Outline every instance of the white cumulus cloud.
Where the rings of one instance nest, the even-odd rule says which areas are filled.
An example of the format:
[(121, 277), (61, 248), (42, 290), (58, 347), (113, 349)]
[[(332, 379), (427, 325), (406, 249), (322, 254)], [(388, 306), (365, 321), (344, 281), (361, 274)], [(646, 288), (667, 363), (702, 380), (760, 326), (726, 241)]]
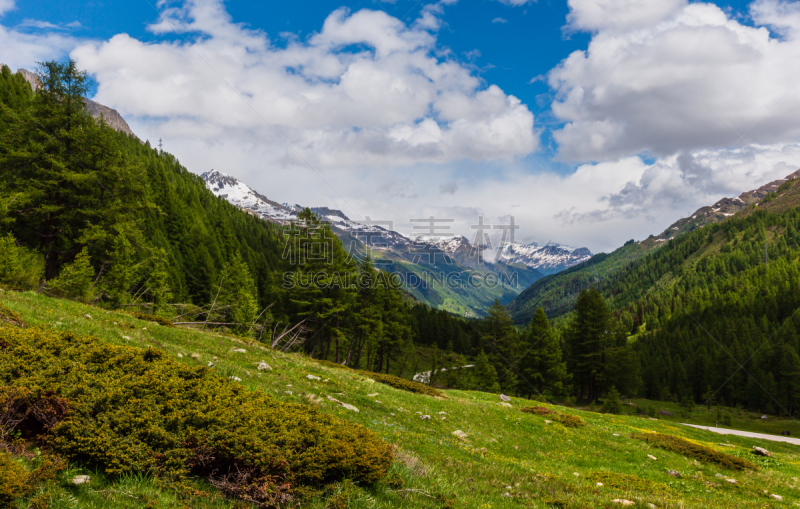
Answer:
[[(443, 163), (463, 159), (511, 159), (531, 153), (539, 146), (532, 113), (520, 100), (477, 78), (469, 66), (439, 56), (436, 35), (442, 6), (427, 7), (411, 26), (380, 11), (339, 9), (328, 16), (319, 32), (302, 41), (295, 39), (279, 46), (262, 32), (234, 23), (220, 0), (190, 0), (178, 7), (165, 8), (150, 30), (156, 34), (187, 33), (189, 40), (146, 43), (122, 34), (103, 42), (84, 44), (71, 52), (78, 64), (96, 77), (100, 90), (95, 100), (120, 110), (145, 137), (166, 137), (183, 160), (198, 167), (211, 163), (246, 166), (245, 153), (256, 156), (276, 146), (262, 161), (272, 169), (308, 165), (319, 168), (369, 167), (379, 169), (423, 162)], [(233, 155), (219, 152), (221, 146), (236, 147)]]
[[(570, 28), (595, 32), (587, 50), (574, 52), (548, 74), (550, 86), (559, 92), (552, 111), (566, 124), (554, 133), (562, 160), (579, 162), (611, 160), (639, 153), (667, 156), (688, 151), (795, 142), (800, 135), (800, 69), (795, 63), (800, 60), (800, 3), (781, 0), (758, 0), (750, 6), (755, 27), (743, 25), (713, 4), (669, 0), (654, 2), (643, 0), (570, 0)], [(768, 28), (781, 36), (775, 38)]]

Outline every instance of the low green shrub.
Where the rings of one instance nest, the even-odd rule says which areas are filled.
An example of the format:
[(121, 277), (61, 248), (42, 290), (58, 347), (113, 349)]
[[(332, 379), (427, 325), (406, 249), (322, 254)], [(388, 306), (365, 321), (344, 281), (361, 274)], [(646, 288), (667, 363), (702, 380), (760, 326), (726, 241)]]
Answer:
[(354, 369), (332, 362), (324, 360), (314, 359), (317, 363), (330, 367), (347, 370), (386, 385), (402, 390), (414, 393), (443, 398), (446, 397), (444, 393), (425, 384), (391, 375)]
[(0, 328), (0, 409), (9, 408), (0, 418), (36, 441), (45, 441), (54, 452), (112, 476), (140, 472), (181, 482), (191, 475), (203, 477), (228, 494), (269, 508), (300, 499), (327, 485), (346, 478), (356, 482), (375, 483), (384, 477), (393, 459), (392, 449), (370, 430), (303, 405), (280, 402), (264, 392), (252, 392), (206, 368), (181, 364), (159, 351), (107, 345), (94, 338), (37, 329)]
[(711, 448), (677, 437), (669, 435), (657, 433), (636, 433), (631, 436), (636, 439), (646, 442), (662, 449), (689, 457), (708, 463), (715, 463), (723, 467), (731, 469), (740, 470), (746, 469), (758, 470), (758, 466), (750, 461), (733, 455), (717, 451)]
[(607, 471), (600, 471), (589, 474), (587, 478), (592, 484), (599, 483), (603, 484), (604, 489), (612, 488), (627, 491), (635, 491), (656, 493), (670, 490), (667, 485), (648, 480), (637, 476)]
[(27, 470), (20, 464), (13, 459), (10, 454), (0, 451), (0, 508), (10, 508), (16, 499), (26, 495), (31, 491), (28, 482), (29, 475)]
[(156, 323), (163, 326), (172, 327), (176, 326), (169, 320), (158, 316), (137, 312), (126, 312), (126, 314), (143, 321), (148, 321)]
[(533, 413), (542, 416), (547, 416), (567, 427), (578, 427), (583, 426), (586, 424), (584, 420), (576, 415), (566, 414), (550, 409), (543, 407), (536, 406), (532, 407), (527, 407), (520, 410), (527, 413)]

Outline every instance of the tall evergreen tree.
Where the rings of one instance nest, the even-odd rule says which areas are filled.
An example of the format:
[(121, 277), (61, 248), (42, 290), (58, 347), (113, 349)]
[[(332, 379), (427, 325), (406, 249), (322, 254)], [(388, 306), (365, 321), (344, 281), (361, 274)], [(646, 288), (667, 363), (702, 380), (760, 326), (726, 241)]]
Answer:
[(579, 398), (594, 401), (600, 396), (605, 386), (605, 369), (607, 349), (614, 344), (613, 324), (608, 306), (596, 288), (592, 287), (582, 291), (578, 297), (575, 307), (575, 315), (566, 332), (567, 341), (570, 361), (577, 386)]
[(529, 397), (535, 389), (540, 395), (549, 392), (559, 396), (563, 393), (569, 378), (566, 367), (566, 363), (562, 358), (562, 350), (556, 333), (552, 328), (544, 311), (540, 306), (535, 313), (528, 327), (523, 334), (523, 347), (526, 351), (520, 364), (526, 380), (521, 384), (520, 393), (527, 393)]

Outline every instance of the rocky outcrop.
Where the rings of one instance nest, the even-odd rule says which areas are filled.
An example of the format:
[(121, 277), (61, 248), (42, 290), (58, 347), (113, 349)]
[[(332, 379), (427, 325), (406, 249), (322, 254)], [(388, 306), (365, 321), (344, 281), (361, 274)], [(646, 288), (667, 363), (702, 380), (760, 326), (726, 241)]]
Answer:
[[(115, 110), (91, 100), (86, 99), (86, 109), (94, 118), (98, 119), (102, 118), (109, 126), (118, 131), (135, 136), (127, 123), (119, 113)], [(24, 69), (18, 69), (17, 73), (21, 74), (30, 84), (34, 91), (40, 90), (42, 86), (41, 82), (37, 74)], [(0, 64), (1, 70), (4, 64)]]
[(127, 123), (117, 111), (91, 100), (86, 100), (87, 111), (95, 118), (103, 118), (109, 126), (118, 131), (135, 136)]

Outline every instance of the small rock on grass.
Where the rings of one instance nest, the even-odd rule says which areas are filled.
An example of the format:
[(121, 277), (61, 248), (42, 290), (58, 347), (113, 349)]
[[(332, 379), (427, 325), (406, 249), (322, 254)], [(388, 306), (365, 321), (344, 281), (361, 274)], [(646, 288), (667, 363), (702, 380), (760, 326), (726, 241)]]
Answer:
[(76, 485), (80, 485), (89, 483), (91, 479), (91, 477), (87, 475), (79, 475), (74, 477), (71, 481), (72, 484)]
[(371, 393), (373, 394), (368, 394), (367, 397), (374, 397), (378, 396), (378, 393)]
[(630, 506), (635, 505), (635, 502), (625, 499), (614, 499), (610, 502), (624, 506)]
[(93, 320), (93, 317), (89, 314), (84, 314), (83, 317), (89, 319), (89, 320)]
[(782, 501), (783, 499), (783, 497), (779, 495), (775, 494), (772, 494), (771, 497), (776, 500), (778, 501)]
[(305, 378), (309, 380), (321, 380), (321, 378), (310, 374), (308, 374)]
[(657, 460), (657, 458), (655, 456), (648, 454), (647, 457), (652, 460)]
[(230, 376), (229, 379), (230, 379), (237, 382), (241, 382), (242, 380), (242, 379), (236, 376)]
[(501, 402), (500, 405), (504, 407), (512, 408), (513, 406), (509, 403), (505, 402)]
[(259, 363), (257, 367), (258, 371), (272, 371), (273, 368), (268, 364), (262, 361), (262, 362)]
[(352, 405), (345, 403), (342, 402), (330, 396), (327, 396), (327, 399), (335, 403), (336, 403), (346, 409), (359, 413), (359, 409)]
[(668, 470), (668, 475), (679, 478), (683, 476), (678, 472), (679, 471), (674, 470)]
[(431, 419), (430, 415), (420, 415), (420, 419), (425, 420), (429, 420)]
[(596, 487), (601, 488), (599, 487), (603, 487), (603, 483), (601, 482), (597, 482), (596, 485)]
[(729, 483), (734, 484), (738, 483), (736, 479), (729, 478), (724, 479)]
[(763, 448), (755, 446), (753, 446), (753, 453), (757, 455), (769, 457), (773, 456), (771, 452)]
[(246, 353), (246, 350), (241, 348), (232, 348), (231, 351), (233, 353)]
[(503, 394), (502, 393), (499, 397), (503, 402), (507, 402), (511, 401), (511, 399), (510, 397)]
[(184, 357), (182, 353), (178, 353), (177, 356), (178, 358), (182, 358)]
[(451, 433), (453, 434), (453, 435), (460, 439), (465, 439), (469, 436), (466, 433), (461, 430), (457, 430)]
[(194, 353), (193, 352), (190, 356), (191, 359), (195, 360), (199, 360), (201, 358), (200, 354)]

